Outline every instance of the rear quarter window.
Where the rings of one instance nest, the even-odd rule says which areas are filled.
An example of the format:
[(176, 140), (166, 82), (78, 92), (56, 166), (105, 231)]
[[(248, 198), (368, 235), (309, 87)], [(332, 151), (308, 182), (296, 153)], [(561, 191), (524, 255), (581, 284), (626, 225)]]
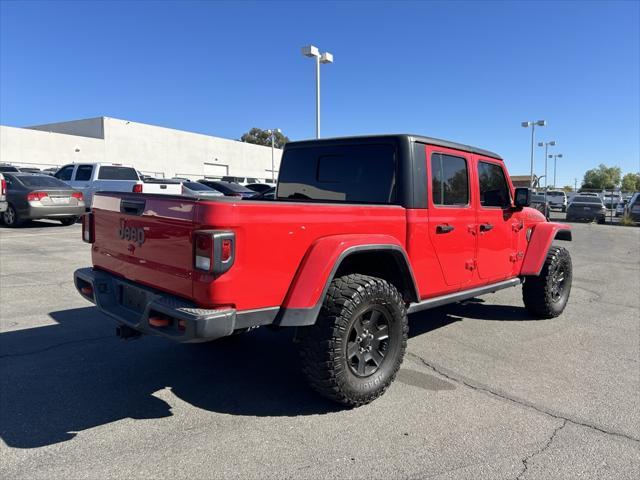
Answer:
[(135, 169), (130, 167), (108, 166), (101, 166), (98, 173), (98, 180), (132, 180), (136, 181), (140, 179), (139, 178)]
[(389, 144), (361, 144), (359, 145), (333, 145), (293, 148), (284, 152), (276, 198), (287, 200), (355, 203), (388, 204), (396, 203), (396, 148)]

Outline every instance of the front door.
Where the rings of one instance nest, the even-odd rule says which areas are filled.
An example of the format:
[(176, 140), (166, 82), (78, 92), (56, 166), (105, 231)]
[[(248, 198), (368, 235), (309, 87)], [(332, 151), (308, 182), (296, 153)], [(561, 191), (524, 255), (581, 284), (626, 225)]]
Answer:
[(470, 168), (471, 155), (454, 150), (434, 146), (427, 148), (427, 159), (429, 179), (429, 236), (437, 256), (448, 290), (453, 291), (461, 289), (471, 281), (475, 264), (476, 237), (474, 228), (476, 220), (476, 213), (472, 203)]
[(476, 156), (478, 181), (476, 186), (478, 202), (477, 208), (478, 242), (477, 260), (479, 277), (484, 280), (499, 280), (509, 278), (512, 274), (515, 257), (517, 234), (520, 228), (520, 220), (515, 218), (512, 208), (511, 191), (501, 160), (487, 159)]

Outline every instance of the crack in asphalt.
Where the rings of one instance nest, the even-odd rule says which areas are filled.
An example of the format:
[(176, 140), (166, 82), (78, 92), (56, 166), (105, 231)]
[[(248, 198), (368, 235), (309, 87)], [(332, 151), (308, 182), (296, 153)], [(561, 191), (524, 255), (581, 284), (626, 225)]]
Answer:
[(418, 360), (433, 371), (447, 379), (477, 391), (483, 392), (511, 402), (534, 410), (540, 413), (559, 420), (563, 420), (572, 424), (595, 430), (601, 433), (626, 439), (631, 441), (640, 443), (640, 439), (634, 437), (624, 433), (610, 430), (572, 418), (547, 410), (531, 402), (526, 401), (492, 389), (488, 386), (480, 384), (475, 384), (458, 376), (447, 373), (440, 367), (428, 362), (420, 356), (411, 352), (407, 352), (407, 355)]
[(516, 477), (516, 480), (520, 480), (524, 474), (528, 471), (529, 466), (529, 462), (536, 456), (540, 455), (550, 447), (556, 436), (567, 424), (568, 420), (564, 419), (560, 425), (554, 429), (552, 433), (546, 443), (540, 448), (536, 451), (526, 456), (522, 460), (523, 468), (520, 472)]
[(64, 342), (59, 343), (28, 352), (25, 352), (9, 354), (0, 355), (0, 359), (3, 358), (19, 357), (37, 354), (57, 348), (63, 346), (76, 343), (96, 341), (105, 339), (110, 338), (114, 338), (114, 335), (105, 335), (105, 336), (86, 338)]

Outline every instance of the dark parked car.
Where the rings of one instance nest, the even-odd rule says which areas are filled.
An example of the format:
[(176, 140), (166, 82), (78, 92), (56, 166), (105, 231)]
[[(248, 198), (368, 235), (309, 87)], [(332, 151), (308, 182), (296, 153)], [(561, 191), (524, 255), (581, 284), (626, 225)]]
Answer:
[(16, 167), (11, 165), (5, 164), (0, 164), (0, 173), (19, 172), (19, 169)]
[(6, 184), (6, 193), (8, 205), (6, 210), (2, 215), (3, 223), (10, 227), (20, 226), (25, 220), (44, 219), (53, 219), (58, 220), (64, 225), (71, 225), (76, 222), (77, 218), (85, 212), (85, 205), (82, 193), (71, 188), (62, 181), (47, 175), (23, 173), (4, 173)]
[(262, 193), (272, 188), (272, 186), (267, 184), (259, 183), (254, 183), (246, 185), (246, 187), (256, 192), (261, 193)]
[(190, 181), (186, 181), (182, 183), (182, 191), (183, 195), (187, 195), (202, 198), (209, 198), (222, 197), (225, 195), (223, 193), (208, 186), (204, 184), (197, 182)]
[(260, 200), (262, 199), (267, 200), (274, 200), (275, 198), (275, 187), (270, 187), (269, 189), (263, 192), (257, 194), (250, 198), (253, 200), (255, 199)]
[(567, 207), (566, 218), (567, 221), (584, 220), (593, 221), (595, 220), (599, 223), (605, 223), (606, 213), (606, 209), (600, 197), (581, 195), (576, 195)]
[(532, 192), (530, 199), (530, 207), (534, 208), (541, 212), (549, 220), (549, 212), (550, 210), (548, 198), (546, 202), (545, 201), (544, 194), (533, 194)]
[(256, 192), (248, 188), (233, 182), (218, 181), (203, 179), (197, 181), (216, 190), (217, 190), (227, 196), (246, 198), (250, 198), (256, 194)]
[(640, 193), (636, 192), (630, 199), (625, 209), (625, 214), (631, 218), (636, 223), (640, 222)]

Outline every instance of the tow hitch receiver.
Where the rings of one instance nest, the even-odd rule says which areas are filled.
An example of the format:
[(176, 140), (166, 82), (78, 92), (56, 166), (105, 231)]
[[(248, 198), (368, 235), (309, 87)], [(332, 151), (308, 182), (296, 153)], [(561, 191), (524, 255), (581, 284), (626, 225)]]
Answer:
[(124, 325), (118, 325), (116, 328), (116, 336), (124, 340), (131, 340), (139, 338), (142, 334), (142, 333), (128, 326)]

